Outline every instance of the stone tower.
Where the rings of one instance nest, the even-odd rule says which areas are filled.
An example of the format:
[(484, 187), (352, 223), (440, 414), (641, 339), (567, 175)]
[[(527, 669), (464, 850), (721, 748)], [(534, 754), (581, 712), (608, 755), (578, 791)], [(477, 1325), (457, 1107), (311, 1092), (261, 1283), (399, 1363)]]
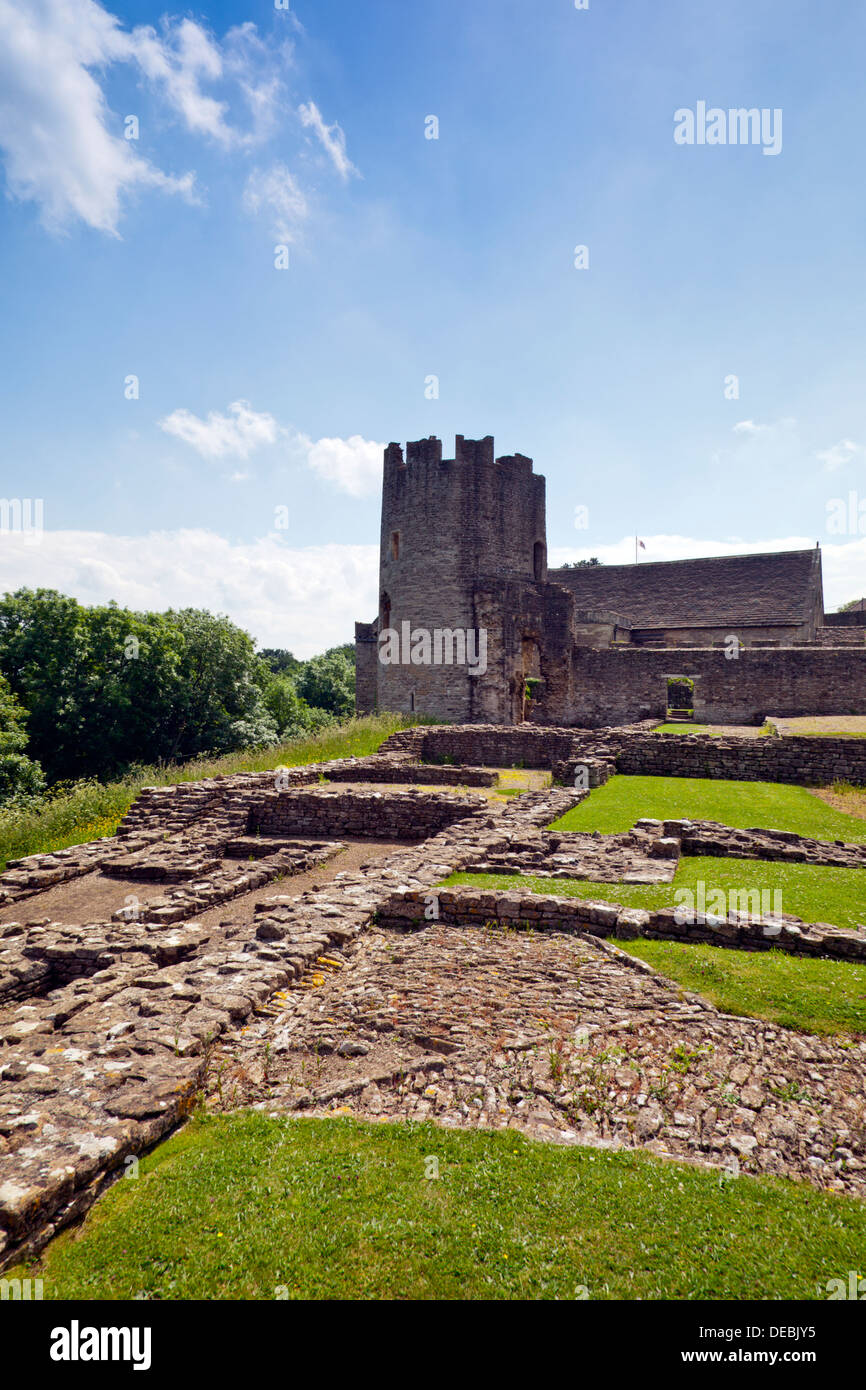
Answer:
[[(446, 720), (512, 722), (521, 716), (526, 676), (538, 675), (539, 656), (530, 645), (541, 640), (541, 613), (526, 635), (521, 615), (531, 595), (547, 589), (545, 478), (534, 474), (532, 460), (519, 454), (495, 459), (493, 437), (475, 441), (457, 435), (454, 459), (442, 459), (442, 442), (434, 437), (407, 444), (405, 460), (401, 445), (392, 442), (385, 450), (380, 547), (379, 612), (376, 623), (356, 625), (358, 710), (429, 711)], [(401, 640), (399, 661), (384, 661), (386, 630)], [(465, 635), (467, 660), (459, 662), (460, 633)], [(437, 662), (435, 633), (444, 633)], [(426, 647), (422, 634), (429, 633), (433, 647)], [(486, 641), (486, 661), (480, 660)]]

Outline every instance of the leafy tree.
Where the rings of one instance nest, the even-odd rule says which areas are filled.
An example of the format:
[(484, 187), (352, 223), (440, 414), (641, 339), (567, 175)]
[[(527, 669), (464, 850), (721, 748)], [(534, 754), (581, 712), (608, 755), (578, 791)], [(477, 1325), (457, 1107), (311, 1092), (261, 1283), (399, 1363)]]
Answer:
[[(181, 637), (181, 654), (171, 701), (169, 730), (170, 748), (168, 755), (173, 759), (190, 757), (198, 753), (232, 751), (245, 745), (242, 741), (244, 729), (256, 729), (256, 741), (269, 741), (265, 736), (267, 725), (260, 689), (255, 679), (256, 658), (252, 639), (226, 617), (217, 617), (203, 610), (187, 609), (176, 612), (171, 609), (165, 616)], [(272, 723), (271, 741), (277, 732)]]
[(322, 656), (316, 657), (305, 663), (296, 680), (297, 691), (307, 704), (326, 710), (335, 716), (344, 718), (350, 716), (354, 709), (355, 691), (355, 674), (354, 663), (346, 653), (345, 649), (333, 649)]
[(280, 649), (264, 648), (259, 653), (259, 657), (265, 664), (270, 672), (277, 675), (284, 674), (292, 675), (300, 669), (303, 663), (299, 660), (287, 649)]
[(866, 599), (860, 599), (853, 599), (841, 605), (836, 611), (841, 613), (850, 611), (866, 609)]
[[(31, 750), (50, 780), (115, 776), (133, 764), (184, 760), (201, 753), (232, 751), (315, 730), (351, 713), (354, 705), (354, 650), (350, 643), (301, 664), (288, 651), (273, 649), (257, 656), (252, 638), (228, 619), (194, 608), (157, 614), (134, 612), (112, 603), (88, 608), (55, 591), (22, 589), (0, 599), (0, 672), (27, 715)], [(24, 757), (23, 746), (9, 749), (10, 756)], [(276, 674), (268, 659), (281, 668)]]
[(582, 559), (576, 562), (567, 562), (560, 568), (567, 569), (571, 568), (594, 567), (603, 564), (597, 557), (592, 557), (588, 559)]
[(227, 619), (196, 610), (151, 614), (133, 613), (114, 604), (86, 609), (74, 600), (50, 590), (21, 590), (0, 600), (0, 669), (29, 714), (31, 747), (51, 779), (114, 775), (133, 763), (183, 759), (207, 751), (227, 751), (276, 738), (276, 728), (263, 706), (252, 639)]
[(335, 722), (334, 716), (325, 710), (312, 707), (299, 695), (294, 681), (282, 675), (274, 679), (266, 689), (264, 697), (265, 705), (276, 724), (280, 738), (290, 738), (313, 732)]
[(328, 649), (324, 654), (325, 656), (340, 655), (345, 657), (349, 661), (354, 671), (356, 658), (356, 651), (354, 642), (350, 642)]
[(41, 768), (26, 755), (28, 739), (25, 727), (26, 714), (12, 693), (7, 682), (0, 676), (0, 805), (26, 798), (37, 797), (43, 792), (45, 783)]

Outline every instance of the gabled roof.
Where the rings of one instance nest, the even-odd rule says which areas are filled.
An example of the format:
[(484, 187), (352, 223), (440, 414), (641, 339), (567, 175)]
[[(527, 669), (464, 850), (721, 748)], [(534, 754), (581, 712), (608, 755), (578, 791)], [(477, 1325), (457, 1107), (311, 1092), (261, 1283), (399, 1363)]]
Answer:
[(703, 558), (687, 560), (549, 570), (549, 581), (570, 589), (580, 608), (602, 608), (619, 614), (636, 629), (772, 625), (798, 625), (810, 621), (816, 601), (822, 603), (820, 548), (806, 550)]

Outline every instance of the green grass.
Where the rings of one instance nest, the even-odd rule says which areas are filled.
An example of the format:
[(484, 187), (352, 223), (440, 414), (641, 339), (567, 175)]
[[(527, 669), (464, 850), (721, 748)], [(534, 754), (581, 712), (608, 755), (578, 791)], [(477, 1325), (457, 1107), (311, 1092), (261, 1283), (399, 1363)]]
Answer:
[(61, 788), (38, 809), (0, 811), (0, 870), (8, 859), (52, 851), (111, 835), (143, 786), (163, 786), (241, 772), (264, 771), (279, 766), (292, 767), (335, 758), (372, 755), (389, 734), (425, 720), (398, 715), (382, 714), (358, 719), (272, 747), (242, 751), (220, 756), (203, 756), (179, 766), (138, 767), (126, 777), (110, 783), (81, 782), (68, 789)]
[(777, 950), (757, 953), (696, 944), (643, 940), (629, 940), (616, 943), (688, 990), (700, 993), (723, 1012), (763, 1019), (783, 1027), (819, 1035), (866, 1034), (866, 967), (858, 964), (796, 957)]
[[(775, 907), (774, 890), (780, 891), (779, 909), (810, 922), (823, 922), (851, 930), (866, 920), (866, 870), (698, 856), (681, 858), (672, 883), (646, 884), (616, 883), (500, 874), (456, 874), (447, 880), (447, 884), (462, 882), (485, 888), (506, 888), (607, 901), (650, 910), (677, 905), (676, 890), (686, 888), (696, 893), (698, 883), (705, 883), (707, 909), (716, 910), (710, 896), (716, 888), (727, 894), (770, 890), (769, 904)], [(741, 900), (741, 910), (748, 911), (760, 905), (754, 900)], [(739, 906), (728, 897), (728, 907)]]
[[(47, 1249), (38, 1268), (6, 1273), (43, 1277), (45, 1299), (319, 1299), (723, 1299), (825, 1299), (827, 1281), (860, 1268), (866, 1236), (866, 1204), (796, 1183), (746, 1177), (720, 1180), (719, 1174), (633, 1152), (613, 1153), (535, 1143), (512, 1131), (452, 1131), (425, 1124), (363, 1124), (348, 1120), (279, 1119), (248, 1111), (225, 1117), (195, 1120), (142, 1162), (138, 1179), (121, 1179), (95, 1206), (80, 1233), (65, 1233)], [(425, 1179), (429, 1158), (438, 1159), (439, 1179)]]
[(820, 839), (866, 843), (866, 820), (837, 811), (804, 788), (778, 783), (671, 777), (616, 775), (553, 824), (554, 829), (620, 833), (630, 829), (638, 818), (714, 820), (735, 828), (761, 827), (786, 830)]

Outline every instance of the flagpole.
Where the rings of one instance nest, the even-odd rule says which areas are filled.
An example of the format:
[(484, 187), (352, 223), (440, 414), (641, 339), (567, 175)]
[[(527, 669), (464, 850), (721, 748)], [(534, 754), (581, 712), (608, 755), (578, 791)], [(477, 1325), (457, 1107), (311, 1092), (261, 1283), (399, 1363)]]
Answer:
[(636, 535), (635, 540), (635, 563), (638, 564), (638, 538)]

